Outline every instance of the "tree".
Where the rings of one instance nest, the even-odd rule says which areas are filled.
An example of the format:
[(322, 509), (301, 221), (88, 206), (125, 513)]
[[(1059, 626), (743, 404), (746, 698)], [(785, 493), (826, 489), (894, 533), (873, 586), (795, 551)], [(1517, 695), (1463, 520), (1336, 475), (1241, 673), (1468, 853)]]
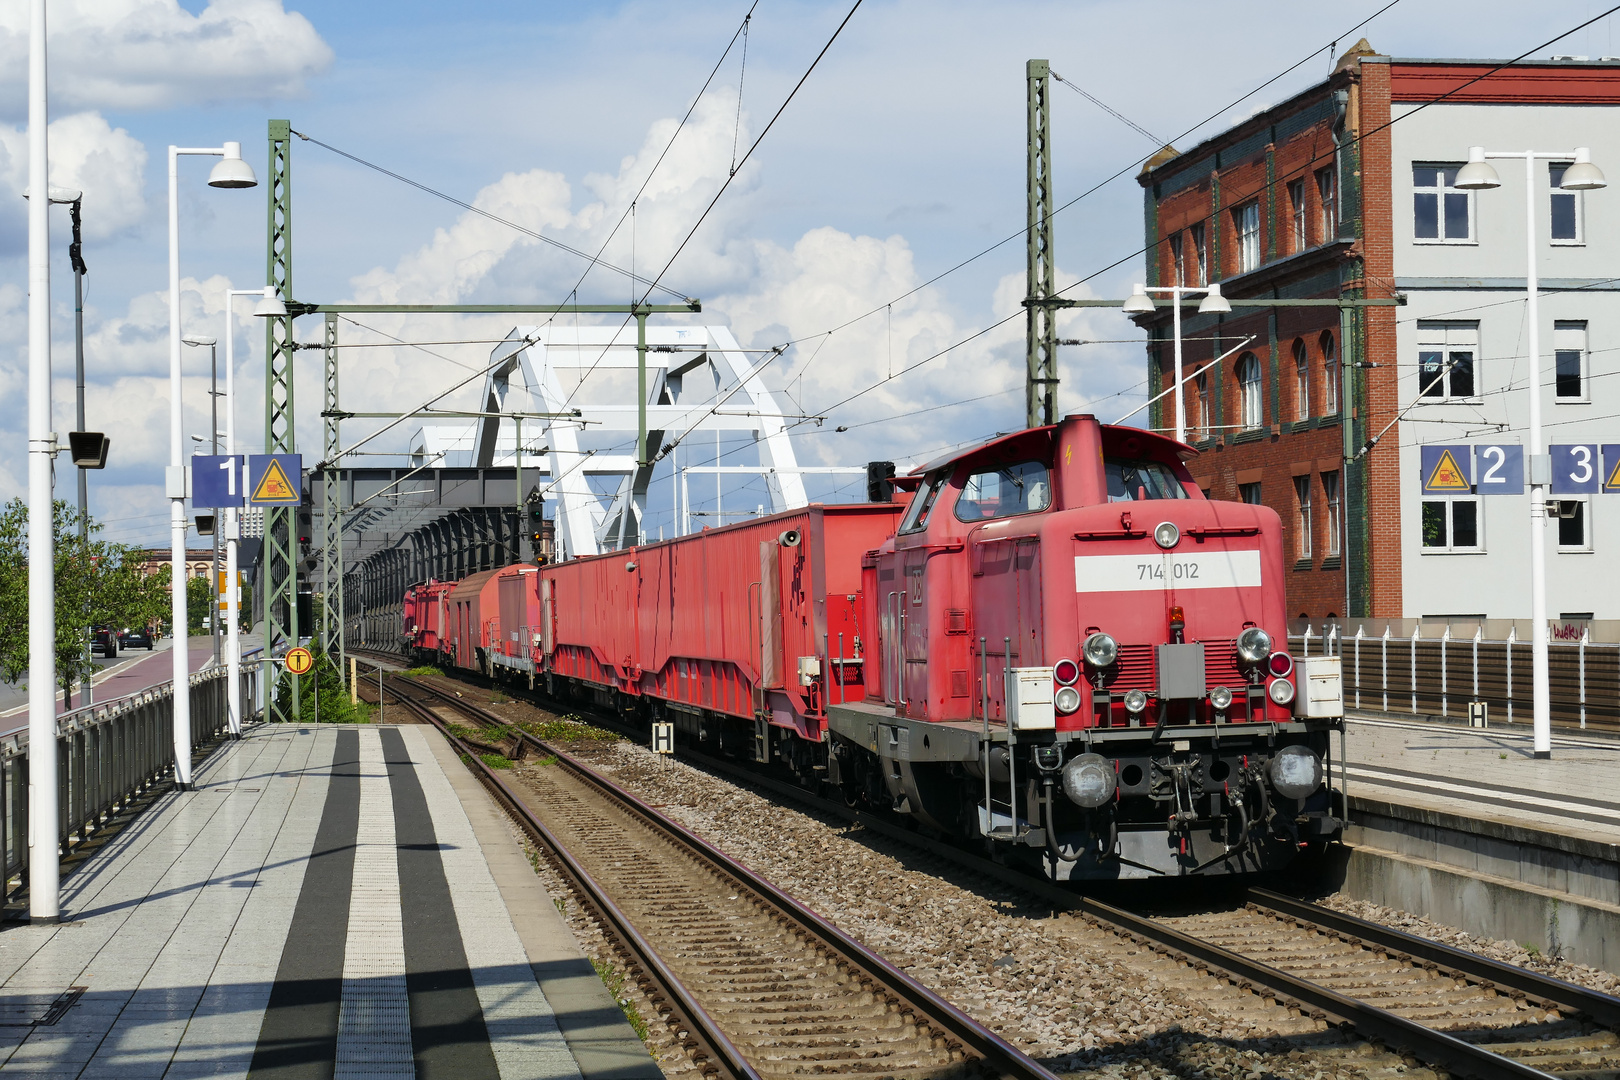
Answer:
[(187, 578), (187, 592), (188, 632), (195, 634), (202, 632), (205, 620), (211, 615), (214, 602), (213, 591), (206, 576)]
[[(149, 575), (144, 572), (144, 551), (133, 546), (112, 543), (95, 538), (103, 526), (87, 518), (86, 540), (80, 541), (78, 512), (60, 500), (54, 504), (56, 623), (56, 668), (62, 687), (69, 688), (95, 670), (86, 650), (87, 635), (93, 626), (149, 626), (161, 617), (168, 595), (166, 574)], [(15, 684), (28, 667), (27, 505), (17, 498), (0, 509), (0, 680)]]

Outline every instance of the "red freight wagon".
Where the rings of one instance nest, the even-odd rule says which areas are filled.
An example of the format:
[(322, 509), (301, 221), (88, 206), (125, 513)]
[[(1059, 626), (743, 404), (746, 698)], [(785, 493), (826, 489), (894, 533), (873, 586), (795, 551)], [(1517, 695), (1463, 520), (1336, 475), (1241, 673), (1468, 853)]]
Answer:
[(440, 663), (448, 649), (442, 631), (446, 621), (446, 597), (457, 583), (431, 580), (410, 586), (404, 595), (402, 634), (405, 652), (421, 663)]
[(475, 573), (457, 583), (446, 596), (447, 624), (441, 632), (445, 641), (444, 650), (453, 666), (487, 672), (483, 657), (492, 633), (492, 624), (498, 622), (499, 608), (497, 593), (497, 580), (504, 568)]
[(533, 688), (536, 668), (535, 659), (539, 631), (538, 566), (518, 563), (496, 571), (495, 587), (498, 606), (498, 626), (486, 642), (484, 669), (488, 674), (496, 674), (496, 669), (503, 669), (527, 679), (529, 686)]
[[(862, 670), (872, 633), (862, 622), (859, 598), (862, 557), (892, 535), (902, 505), (879, 503), (806, 508), (600, 556), (547, 565), (540, 569), (541, 663), (550, 691), (586, 694), (602, 705), (673, 721), (684, 734), (740, 752), (745, 746), (764, 760), (774, 745), (821, 747), (826, 704), (865, 698)], [(781, 755), (813, 776), (818, 770), (798, 752)]]

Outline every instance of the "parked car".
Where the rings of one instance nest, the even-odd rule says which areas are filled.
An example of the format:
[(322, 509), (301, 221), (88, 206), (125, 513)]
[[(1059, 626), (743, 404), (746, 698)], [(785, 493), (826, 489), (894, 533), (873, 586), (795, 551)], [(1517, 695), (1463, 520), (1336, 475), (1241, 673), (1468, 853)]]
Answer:
[(92, 652), (110, 658), (117, 656), (119, 645), (119, 638), (117, 632), (111, 627), (98, 627), (93, 630)]
[(120, 647), (127, 649), (139, 646), (151, 651), (154, 647), (153, 639), (149, 630), (143, 627), (134, 627), (125, 629), (118, 635)]

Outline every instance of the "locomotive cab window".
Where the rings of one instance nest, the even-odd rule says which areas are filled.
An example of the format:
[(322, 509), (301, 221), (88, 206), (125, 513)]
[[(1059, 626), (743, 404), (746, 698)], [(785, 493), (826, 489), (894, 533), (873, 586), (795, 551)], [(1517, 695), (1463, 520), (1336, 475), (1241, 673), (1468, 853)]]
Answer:
[(1015, 464), (1003, 465), (970, 474), (956, 502), (955, 515), (959, 521), (970, 522), (1043, 511), (1051, 504), (1051, 487), (1048, 467), (1038, 461), (1026, 461)]
[(940, 472), (927, 479), (923, 488), (913, 498), (899, 532), (906, 533), (921, 531), (926, 528), (932, 508), (948, 476), (946, 472)]
[(1169, 465), (1157, 461), (1114, 458), (1107, 458), (1104, 463), (1107, 482), (1109, 502), (1167, 499), (1185, 499), (1189, 496)]

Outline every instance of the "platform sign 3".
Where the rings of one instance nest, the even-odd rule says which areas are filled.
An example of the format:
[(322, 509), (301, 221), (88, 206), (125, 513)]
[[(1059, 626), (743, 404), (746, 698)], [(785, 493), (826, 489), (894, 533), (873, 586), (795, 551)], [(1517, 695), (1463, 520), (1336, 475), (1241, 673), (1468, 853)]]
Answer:
[(674, 751), (674, 725), (670, 722), (654, 722), (652, 726), (652, 751), (656, 754), (672, 755)]
[(1511, 444), (1493, 444), (1474, 447), (1475, 457), (1477, 493), (1483, 495), (1523, 495), (1525, 478), (1523, 446)]
[(1468, 494), (1472, 490), (1471, 471), (1472, 459), (1471, 455), (1472, 447), (1466, 444), (1428, 445), (1420, 447), (1422, 488), (1423, 494)]
[(1620, 444), (1604, 444), (1601, 449), (1604, 474), (1602, 489), (1603, 493), (1615, 493), (1620, 494)]
[(254, 506), (300, 505), (301, 501), (301, 454), (276, 454), (272, 455), (251, 455), (248, 459), (248, 483), (246, 487), (248, 504)]
[(1555, 495), (1573, 495), (1599, 492), (1606, 477), (1602, 475), (1598, 444), (1569, 444), (1549, 446), (1552, 465), (1551, 493)]
[(202, 455), (191, 458), (192, 484), (192, 506), (198, 508), (215, 508), (240, 507), (243, 503), (243, 464), (245, 459), (241, 456), (214, 456)]

